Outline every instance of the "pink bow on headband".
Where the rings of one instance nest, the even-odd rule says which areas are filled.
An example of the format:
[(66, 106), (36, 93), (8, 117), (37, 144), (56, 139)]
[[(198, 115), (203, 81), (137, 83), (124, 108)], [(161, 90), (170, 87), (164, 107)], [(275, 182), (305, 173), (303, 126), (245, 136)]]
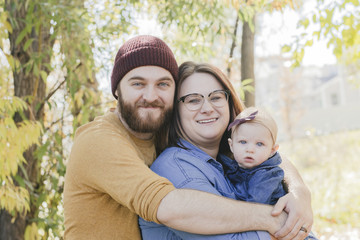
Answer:
[(227, 130), (229, 131), (233, 126), (238, 125), (244, 123), (248, 121), (250, 121), (254, 119), (258, 112), (259, 111), (256, 111), (252, 113), (248, 116), (243, 118), (237, 119), (236, 119), (231, 123), (229, 125)]

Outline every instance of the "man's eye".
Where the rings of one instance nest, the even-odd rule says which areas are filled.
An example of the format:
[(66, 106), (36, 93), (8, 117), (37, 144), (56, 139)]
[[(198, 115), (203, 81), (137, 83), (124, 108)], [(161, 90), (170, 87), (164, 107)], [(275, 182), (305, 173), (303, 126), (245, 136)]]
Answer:
[(161, 82), (163, 83), (159, 83), (159, 86), (164, 87), (170, 86), (170, 84), (166, 82)]

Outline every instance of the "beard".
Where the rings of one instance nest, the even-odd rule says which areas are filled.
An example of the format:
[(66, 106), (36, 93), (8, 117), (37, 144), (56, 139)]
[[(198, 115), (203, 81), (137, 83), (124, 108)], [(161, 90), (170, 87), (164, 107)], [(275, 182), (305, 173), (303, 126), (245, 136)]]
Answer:
[[(145, 101), (140, 101), (136, 102), (134, 106), (124, 101), (121, 95), (119, 95), (118, 98), (119, 111), (122, 117), (129, 127), (131, 129), (136, 132), (143, 133), (154, 133), (168, 125), (171, 119), (172, 107), (166, 109), (164, 104), (158, 101), (156, 101), (149, 103)], [(154, 118), (151, 113), (146, 113), (146, 116), (141, 116), (139, 112), (139, 107), (156, 107), (161, 109), (161, 113), (159, 117)]]

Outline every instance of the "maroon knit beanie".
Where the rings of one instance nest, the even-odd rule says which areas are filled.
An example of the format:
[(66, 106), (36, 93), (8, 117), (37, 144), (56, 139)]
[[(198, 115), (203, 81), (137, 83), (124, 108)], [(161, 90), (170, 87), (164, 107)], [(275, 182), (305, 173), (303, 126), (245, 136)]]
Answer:
[(117, 86), (121, 79), (130, 71), (135, 68), (143, 66), (147, 66), (152, 65), (161, 67), (169, 71), (172, 75), (176, 82), (178, 78), (178, 66), (173, 53), (166, 43), (160, 39), (156, 37), (147, 35), (140, 35), (129, 40), (122, 45), (118, 51), (116, 56), (112, 73), (111, 78), (111, 84), (112, 92), (113, 96), (117, 99), (116, 93)]

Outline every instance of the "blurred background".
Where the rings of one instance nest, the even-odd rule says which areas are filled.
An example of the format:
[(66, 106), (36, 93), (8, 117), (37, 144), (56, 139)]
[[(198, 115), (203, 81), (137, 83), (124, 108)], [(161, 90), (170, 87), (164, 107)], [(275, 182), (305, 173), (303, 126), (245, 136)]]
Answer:
[[(0, 239), (62, 239), (64, 230), (62, 196), (66, 166), (75, 129), (116, 105), (110, 90), (110, 77), (114, 58), (119, 47), (129, 38), (139, 34), (148, 34), (160, 37), (173, 49), (179, 64), (185, 61), (208, 62), (216, 65), (227, 74), (247, 106), (263, 106), (271, 112), (278, 122), (280, 151), (294, 163), (311, 190), (314, 219), (313, 232), (321, 239), (360, 239), (360, 19), (360, 0), (179, 0), (175, 1), (153, 0), (0, 0)], [(11, 229), (13, 236), (3, 236), (4, 229)]]

